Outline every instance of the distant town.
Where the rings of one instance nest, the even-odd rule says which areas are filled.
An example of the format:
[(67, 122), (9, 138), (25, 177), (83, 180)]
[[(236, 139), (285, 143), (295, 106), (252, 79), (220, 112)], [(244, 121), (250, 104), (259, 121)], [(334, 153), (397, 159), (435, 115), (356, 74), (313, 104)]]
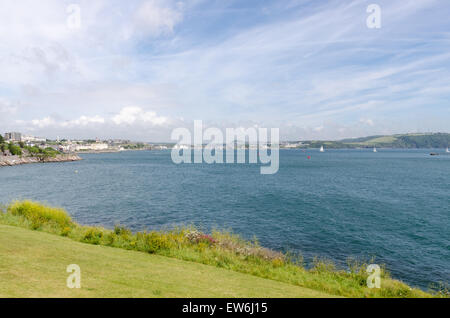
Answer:
[[(41, 149), (54, 150), (61, 153), (68, 153), (111, 152), (116, 152), (130, 150), (149, 150), (184, 149), (197, 148), (190, 145), (181, 145), (173, 143), (150, 143), (138, 142), (121, 139), (113, 139), (103, 140), (97, 139), (79, 140), (59, 139), (53, 140), (29, 135), (25, 135), (19, 132), (9, 132), (4, 134), (4, 141), (10, 143), (15, 143), (27, 147), (37, 147)], [(288, 149), (299, 148), (307, 146), (301, 142), (282, 142), (279, 147)], [(238, 149), (258, 147), (257, 145), (241, 144), (238, 143), (233, 146)], [(229, 146), (225, 145), (214, 145), (213, 148), (220, 148), (225, 149)], [(208, 147), (206, 144), (201, 147)]]
[(52, 149), (61, 153), (98, 152), (116, 152), (128, 150), (162, 150), (170, 148), (170, 144), (152, 144), (140, 142), (134, 142), (129, 140), (117, 139), (101, 140), (97, 138), (95, 139), (80, 140), (60, 139), (58, 138), (55, 140), (23, 134), (19, 132), (8, 132), (4, 134), (3, 141), (4, 142), (20, 145), (21, 148), (28, 147), (36, 147), (42, 149)]

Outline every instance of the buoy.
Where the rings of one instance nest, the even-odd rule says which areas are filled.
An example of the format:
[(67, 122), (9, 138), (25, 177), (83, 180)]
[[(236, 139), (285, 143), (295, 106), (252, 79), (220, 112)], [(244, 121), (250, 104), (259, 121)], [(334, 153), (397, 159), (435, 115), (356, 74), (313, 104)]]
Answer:
[(311, 159), (311, 156), (307, 156), (307, 159)]

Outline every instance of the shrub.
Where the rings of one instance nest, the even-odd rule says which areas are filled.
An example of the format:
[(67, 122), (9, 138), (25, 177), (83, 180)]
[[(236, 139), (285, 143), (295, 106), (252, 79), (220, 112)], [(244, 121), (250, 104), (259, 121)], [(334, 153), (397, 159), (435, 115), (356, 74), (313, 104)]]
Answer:
[(10, 214), (21, 216), (30, 221), (32, 225), (32, 228), (37, 229), (43, 224), (48, 222), (53, 223), (62, 228), (70, 226), (72, 222), (70, 217), (64, 209), (51, 207), (38, 203), (30, 201), (16, 201), (8, 206), (7, 210)]
[(199, 244), (200, 243), (204, 243), (208, 245), (213, 245), (218, 242), (210, 235), (199, 232), (195, 230), (186, 233), (185, 236), (187, 239), (189, 241), (193, 243)]
[(316, 257), (313, 260), (313, 266), (311, 270), (311, 272), (316, 273), (326, 273), (330, 272), (332, 273), (336, 271), (336, 268), (334, 263), (329, 260), (324, 259), (320, 259)]
[(117, 240), (117, 235), (113, 232), (108, 233), (105, 237), (106, 243), (106, 245), (113, 246), (114, 244)]
[(61, 236), (68, 236), (70, 233), (71, 232), (71, 228), (67, 226), (65, 227), (61, 230)]
[(151, 253), (155, 253), (160, 250), (170, 248), (171, 245), (167, 237), (155, 231), (153, 231), (143, 236), (145, 237), (145, 246), (148, 252)]
[(118, 236), (122, 236), (124, 239), (128, 239), (131, 235), (132, 237), (132, 232), (128, 229), (125, 227), (120, 225), (116, 225), (114, 229), (114, 233)]
[(10, 143), (8, 147), (11, 154), (14, 155), (18, 155), (18, 156), (22, 155), (22, 149), (18, 146), (12, 143)]
[(445, 298), (449, 298), (450, 296), (450, 286), (448, 283), (440, 282), (439, 283), (430, 285), (430, 289), (433, 295), (434, 295), (437, 297)]
[(88, 227), (85, 233), (84, 234), (82, 241), (93, 244), (98, 245), (103, 237), (103, 233), (102, 230), (99, 229), (94, 227)]
[(279, 258), (275, 258), (277, 259), (273, 259), (272, 262), (273, 267), (280, 267), (284, 265), (284, 261), (281, 259)]

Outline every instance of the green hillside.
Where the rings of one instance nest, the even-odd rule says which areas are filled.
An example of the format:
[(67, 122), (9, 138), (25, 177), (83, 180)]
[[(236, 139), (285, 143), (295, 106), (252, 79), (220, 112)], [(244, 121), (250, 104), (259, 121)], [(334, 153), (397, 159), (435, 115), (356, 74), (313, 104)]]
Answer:
[(349, 139), (346, 139), (334, 141), (312, 140), (302, 141), (303, 147), (315, 148), (319, 148), (323, 145), (328, 148), (369, 148), (373, 147), (388, 148), (443, 148), (450, 147), (450, 133), (418, 133), (416, 134), (380, 135)]

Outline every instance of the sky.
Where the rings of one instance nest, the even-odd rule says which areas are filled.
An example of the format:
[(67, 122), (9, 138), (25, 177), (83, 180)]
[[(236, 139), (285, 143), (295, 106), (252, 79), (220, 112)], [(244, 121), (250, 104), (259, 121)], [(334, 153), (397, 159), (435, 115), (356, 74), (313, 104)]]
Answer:
[[(161, 0), (124, 1), (120, 0), (0, 0), (0, 132), (15, 131), (48, 138), (122, 138), (144, 141), (169, 141), (172, 130), (178, 127), (193, 129), (193, 120), (202, 120), (205, 127), (256, 127), (279, 128), (281, 140), (332, 139), (411, 132), (450, 132), (450, 2), (443, 0), (329, 0), (187, 0), (183, 1)], [(371, 3), (380, 7), (380, 28), (369, 28), (367, 22), (373, 11), (366, 12)]]

